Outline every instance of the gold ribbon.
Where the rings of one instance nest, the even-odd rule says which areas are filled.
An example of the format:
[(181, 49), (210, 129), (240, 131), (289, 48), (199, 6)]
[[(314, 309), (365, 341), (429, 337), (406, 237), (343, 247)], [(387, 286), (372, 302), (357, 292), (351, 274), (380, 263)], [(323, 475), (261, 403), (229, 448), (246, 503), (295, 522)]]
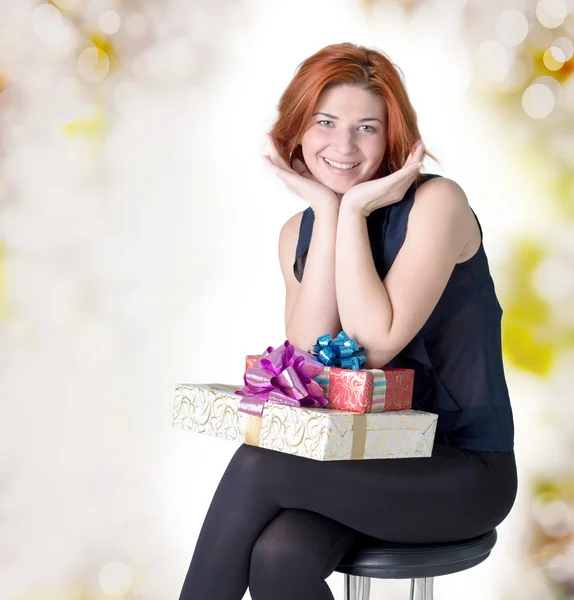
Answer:
[(365, 413), (353, 414), (353, 424), (351, 456), (351, 460), (358, 460), (363, 459), (365, 451), (366, 440), (367, 422)]
[[(363, 459), (365, 451), (367, 425), (366, 414), (361, 413), (357, 414), (353, 414), (352, 431), (352, 435), (351, 460), (359, 460)], [(245, 435), (245, 443), (254, 446), (259, 446), (260, 441), (262, 417), (249, 414), (247, 416)]]
[(250, 445), (259, 446), (261, 429), (262, 418), (254, 415), (248, 414), (247, 417), (245, 435), (245, 443)]

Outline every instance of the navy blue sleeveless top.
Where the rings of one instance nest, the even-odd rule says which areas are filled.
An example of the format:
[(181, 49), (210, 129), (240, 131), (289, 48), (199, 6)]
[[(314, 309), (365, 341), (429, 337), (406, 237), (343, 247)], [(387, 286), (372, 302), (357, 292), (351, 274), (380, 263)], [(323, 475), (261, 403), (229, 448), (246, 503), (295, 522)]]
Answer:
[[(438, 414), (435, 443), (471, 450), (509, 452), (514, 450), (514, 426), (511, 405), (503, 367), (501, 343), (501, 318), (503, 312), (497, 298), (482, 241), (478, 252), (465, 262), (456, 265), (444, 291), (428, 320), (412, 340), (387, 366), (414, 369), (413, 408)], [(385, 277), (404, 242), (408, 216), (414, 201), (415, 184), (413, 183), (400, 202), (373, 211), (366, 219), (374, 264), (382, 281)], [(295, 277), (301, 282), (315, 218), (310, 206), (304, 211), (301, 222), (294, 266)], [(421, 184), (428, 179), (441, 176), (436, 174), (422, 174)], [(480, 230), (482, 240), (482, 229), (475, 214)]]

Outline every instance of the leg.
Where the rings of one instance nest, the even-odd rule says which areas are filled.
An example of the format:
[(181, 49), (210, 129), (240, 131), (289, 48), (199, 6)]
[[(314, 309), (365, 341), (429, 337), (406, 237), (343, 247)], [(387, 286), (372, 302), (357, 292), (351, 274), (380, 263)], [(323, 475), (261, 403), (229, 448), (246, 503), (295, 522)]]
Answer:
[(441, 542), (473, 537), (491, 529), (503, 520), (513, 504), (516, 492), (516, 468), (512, 454), (495, 458), (489, 463), (471, 453), (448, 447), (434, 446), (432, 457), (425, 458), (322, 462), (243, 444), (233, 456), (216, 491), (203, 525), (179, 600), (241, 600), (248, 585), (251, 552), (259, 535), (283, 508), (302, 509), (318, 513), (366, 535), (397, 542)]
[(249, 583), (249, 591), (253, 600), (329, 600), (333, 600), (333, 596), (325, 580), (334, 570), (338, 563), (360, 534), (354, 530), (320, 514), (298, 509), (284, 509), (263, 530), (256, 540), (251, 556)]
[(370, 590), (371, 578), (364, 576), (356, 576), (345, 574), (344, 587), (344, 600), (369, 600), (370, 596)]
[(410, 596), (410, 600), (433, 600), (433, 586), (434, 578), (430, 577), (432, 578), (411, 579)]

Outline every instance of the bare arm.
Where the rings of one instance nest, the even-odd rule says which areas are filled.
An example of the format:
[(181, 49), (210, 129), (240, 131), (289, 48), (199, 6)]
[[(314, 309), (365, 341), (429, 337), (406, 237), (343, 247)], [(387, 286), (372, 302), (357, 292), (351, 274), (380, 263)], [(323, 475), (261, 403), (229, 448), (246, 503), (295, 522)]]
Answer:
[(279, 257), (286, 288), (285, 319), (286, 335), (290, 342), (302, 350), (308, 350), (315, 344), (318, 337), (327, 333), (334, 337), (341, 331), (341, 324), (338, 312), (335, 288), (335, 243), (339, 208), (337, 204), (332, 203), (314, 211), (315, 217), (312, 236), (306, 260), (304, 275), (301, 283), (294, 277), (293, 266), (302, 213), (296, 214), (285, 223), (281, 231), (279, 241)]
[(348, 335), (364, 346), (367, 360), (363, 368), (382, 368), (410, 342), (427, 320), (439, 300), (468, 237), (468, 224), (470, 217), (470, 210), (464, 191), (452, 180), (441, 178), (424, 183), (416, 192), (413, 206), (409, 215), (405, 241), (384, 280), (379, 278), (372, 259), (365, 217), (355, 211), (345, 208), (344, 198), (340, 211), (336, 244), (339, 249), (336, 268), (338, 304), (344, 329)]

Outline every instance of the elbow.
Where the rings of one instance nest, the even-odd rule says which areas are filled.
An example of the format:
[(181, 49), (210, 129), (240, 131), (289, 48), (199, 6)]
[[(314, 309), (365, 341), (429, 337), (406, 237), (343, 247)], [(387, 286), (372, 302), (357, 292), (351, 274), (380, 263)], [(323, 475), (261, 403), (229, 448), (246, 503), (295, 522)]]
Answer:
[(379, 357), (371, 357), (369, 356), (364, 364), (362, 368), (365, 369), (383, 369), (389, 361), (390, 359)]
[(362, 369), (383, 369), (395, 356), (395, 354), (388, 351), (388, 349), (376, 348), (377, 349), (370, 348), (372, 349), (365, 348), (365, 356), (367, 360), (363, 365)]

